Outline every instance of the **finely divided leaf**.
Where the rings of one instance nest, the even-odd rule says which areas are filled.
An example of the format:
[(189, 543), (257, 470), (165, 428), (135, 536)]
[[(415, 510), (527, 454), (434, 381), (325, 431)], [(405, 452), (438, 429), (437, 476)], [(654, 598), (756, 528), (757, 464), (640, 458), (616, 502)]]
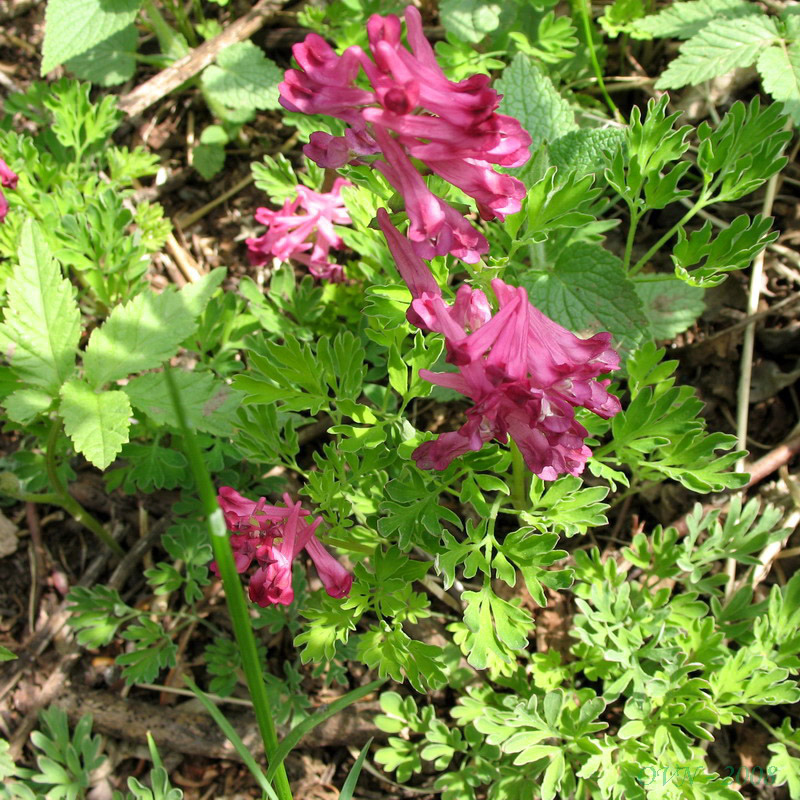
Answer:
[(119, 390), (96, 392), (82, 380), (72, 380), (62, 387), (59, 411), (64, 420), (65, 430), (72, 440), (76, 450), (80, 452), (93, 464), (104, 470), (115, 458), (124, 443), (128, 441), (131, 407), (126, 394)]
[(262, 50), (250, 41), (244, 41), (232, 45), (224, 49), (217, 58), (216, 63), (206, 68), (201, 77), (203, 91), (215, 101), (230, 108), (239, 109), (274, 109), (279, 107), (279, 98), (278, 85), (283, 79), (283, 71), (274, 62), (267, 58)]
[(103, 325), (93, 333), (84, 354), (84, 364), (87, 380), (96, 389), (107, 383), (124, 378), (133, 373), (159, 366), (176, 352), (179, 344), (195, 330), (194, 316), (188, 307), (181, 292), (165, 291), (160, 294), (144, 291), (127, 304), (115, 307)]
[(791, 116), (796, 125), (800, 125), (800, 42), (796, 41), (789, 44), (782, 42), (778, 45), (767, 48), (758, 59), (757, 67), (762, 79), (764, 88), (774, 99), (783, 103), (785, 113)]
[(676, 2), (664, 8), (658, 13), (633, 22), (627, 29), (637, 39), (667, 38), (689, 39), (714, 20), (737, 18), (762, 13), (758, 5), (740, 0), (692, 0), (688, 2)]
[(559, 93), (548, 76), (540, 69), (532, 59), (519, 53), (504, 71), (495, 88), (503, 95), (499, 110), (503, 113), (517, 118), (532, 137), (532, 150), (536, 150), (545, 141), (553, 141), (577, 128), (574, 118), (574, 114), (569, 104)]
[(632, 348), (642, 337), (649, 326), (633, 284), (626, 276), (620, 260), (600, 245), (587, 243), (576, 243), (563, 249), (551, 271), (533, 273), (533, 277), (525, 281), (532, 302), (546, 314), (564, 326), (582, 336), (590, 335), (600, 331), (610, 331), (624, 348)]
[(679, 57), (673, 60), (654, 86), (658, 89), (676, 89), (688, 84), (695, 85), (724, 74), (738, 67), (752, 66), (762, 51), (777, 41), (780, 37), (774, 20), (760, 13), (737, 19), (720, 19), (712, 21), (697, 34), (681, 46)]
[(87, 51), (133, 23), (143, 0), (48, 0), (45, 16), (45, 28), (41, 74), (44, 75), (60, 64)]
[(13, 371), (21, 380), (43, 389), (53, 396), (74, 370), (76, 351), (80, 335), (80, 314), (70, 282), (62, 277), (60, 266), (53, 258), (37, 223), (27, 220), (20, 235), (19, 262), (6, 286), (8, 301), (5, 318), (0, 328), (0, 343)]

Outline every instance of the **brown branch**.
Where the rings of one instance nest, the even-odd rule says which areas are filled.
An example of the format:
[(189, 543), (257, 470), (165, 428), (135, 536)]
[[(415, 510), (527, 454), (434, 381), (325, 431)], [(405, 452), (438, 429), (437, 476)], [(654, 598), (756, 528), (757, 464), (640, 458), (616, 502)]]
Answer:
[(182, 58), (121, 98), (119, 102), (120, 109), (130, 116), (135, 116), (210, 65), (225, 48), (247, 39), (264, 25), (267, 19), (281, 8), (281, 0), (260, 0), (253, 8), (216, 37), (204, 43)]
[[(113, 737), (145, 743), (147, 731), (151, 732), (157, 744), (185, 754), (239, 760), (234, 748), (207, 714), (146, 702), (128, 697), (124, 699), (110, 692), (83, 688), (67, 687), (54, 702), (58, 706), (65, 710), (73, 722), (86, 713), (91, 713), (94, 723), (94, 730)], [(372, 718), (379, 709), (379, 704), (373, 700), (355, 704), (320, 724), (307, 739), (304, 746), (362, 745), (371, 737), (382, 739), (386, 736), (372, 722)], [(252, 752), (258, 752), (261, 746), (259, 734), (254, 715), (249, 712), (231, 711), (229, 707), (224, 713)]]

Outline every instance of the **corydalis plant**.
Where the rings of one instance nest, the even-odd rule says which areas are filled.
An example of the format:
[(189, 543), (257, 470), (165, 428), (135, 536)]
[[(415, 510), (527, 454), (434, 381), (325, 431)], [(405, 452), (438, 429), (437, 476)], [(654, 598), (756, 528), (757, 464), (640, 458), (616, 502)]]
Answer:
[(436, 440), (423, 443), (412, 454), (420, 468), (445, 470), (455, 457), (479, 449), (491, 439), (506, 443), (510, 434), (532, 472), (544, 480), (554, 480), (563, 473), (580, 475), (592, 451), (583, 443), (588, 431), (575, 419), (575, 409), (582, 406), (607, 419), (622, 410), (618, 398), (606, 391), (611, 380), (596, 381), (596, 377), (619, 368), (619, 356), (610, 346), (611, 335), (603, 332), (582, 340), (547, 317), (529, 302), (526, 290), (495, 279), (491, 283), (500, 308), (495, 315), (484, 292), (462, 284), (452, 305), (448, 305), (425, 263), (415, 255), (407, 240), (393, 227), (385, 210), (378, 210), (378, 219), (400, 272), (414, 298), (407, 314), (408, 321), (424, 330), (434, 331), (445, 335), (448, 362), (459, 367), (458, 373), (435, 373), (425, 369), (419, 371), (424, 379), (468, 396), (475, 404), (467, 410), (467, 422), (457, 431), (442, 433)]
[(258, 208), (255, 215), (256, 221), (267, 226), (267, 231), (259, 237), (246, 239), (250, 262), (254, 265), (264, 265), (273, 257), (284, 261), (293, 260), (304, 264), (315, 277), (338, 282), (344, 280), (342, 265), (330, 260), (330, 250), (341, 248), (344, 242), (334, 229), (334, 224), (345, 225), (352, 223), (340, 195), (341, 187), (352, 185), (347, 181), (337, 177), (330, 192), (319, 193), (301, 185), (296, 186), (297, 194), (294, 200), (287, 199), (280, 210), (274, 211), (264, 207)]
[[(397, 16), (372, 16), (367, 25), (372, 61), (360, 47), (348, 47), (340, 58), (320, 36), (312, 33), (292, 50), (301, 69), (289, 69), (280, 88), (282, 105), (290, 111), (335, 116), (349, 124), (343, 138), (321, 132), (313, 133), (303, 152), (322, 167), (338, 168), (347, 163), (368, 163), (379, 170), (404, 200), (410, 223), (408, 235), (417, 254), (426, 259), (449, 253), (469, 263), (476, 263), (488, 249), (488, 240), (457, 211), (431, 192), (411, 158), (475, 199), (482, 219), (501, 219), (520, 210), (526, 188), (518, 179), (496, 172), (491, 166), (518, 167), (528, 161), (531, 138), (516, 119), (495, 112), (501, 98), (484, 75), (474, 75), (457, 83), (447, 79), (423, 33), (420, 13), (411, 5), (404, 12), (410, 51), (401, 44), (401, 22)], [(362, 68), (373, 90), (363, 89), (355, 82)]]
[[(16, 189), (18, 182), (18, 175), (10, 169), (4, 160), (0, 157), (0, 185), (5, 188)], [(0, 192), (0, 222), (4, 221), (9, 209), (9, 202), (1, 190)]]
[[(249, 580), (249, 596), (252, 601), (263, 607), (273, 604), (289, 605), (294, 599), (292, 584), (292, 562), (304, 548), (314, 563), (323, 585), (330, 596), (340, 598), (348, 595), (352, 584), (352, 576), (326, 549), (314, 534), (323, 519), (309, 520), (310, 512), (291, 500), (287, 493), (283, 497), (286, 507), (267, 505), (264, 496), (257, 501), (248, 500), (230, 487), (221, 487), (217, 496), (228, 530), (232, 532), (230, 539), (237, 571), (244, 574), (255, 560), (258, 567)], [(210, 568), (219, 577), (215, 561)]]

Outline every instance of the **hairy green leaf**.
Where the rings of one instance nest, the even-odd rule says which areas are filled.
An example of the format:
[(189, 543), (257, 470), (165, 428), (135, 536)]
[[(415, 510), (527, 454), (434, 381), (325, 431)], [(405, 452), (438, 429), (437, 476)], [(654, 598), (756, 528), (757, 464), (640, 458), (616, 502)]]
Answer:
[(232, 109), (274, 109), (279, 107), (278, 96), (278, 84), (283, 80), (283, 70), (270, 60), (258, 46), (249, 41), (244, 41), (228, 46), (217, 56), (216, 63), (206, 68), (201, 77), (203, 91), (214, 101)]
[(64, 66), (78, 78), (105, 87), (123, 83), (133, 77), (136, 67), (136, 56), (138, 41), (138, 33), (135, 25), (131, 24), (95, 45), (90, 49), (68, 60)]
[(794, 41), (790, 43), (782, 42), (778, 45), (772, 46), (762, 52), (757, 63), (758, 70), (762, 78), (764, 89), (776, 100), (784, 104), (784, 111), (791, 117), (796, 125), (800, 125), (800, 41)]
[(733, 19), (760, 13), (760, 9), (756, 4), (740, 0), (689, 0), (689, 2), (675, 2), (665, 7), (657, 13), (633, 22), (627, 29), (634, 38), (642, 39), (659, 38), (671, 38), (688, 39), (692, 37), (714, 20)]

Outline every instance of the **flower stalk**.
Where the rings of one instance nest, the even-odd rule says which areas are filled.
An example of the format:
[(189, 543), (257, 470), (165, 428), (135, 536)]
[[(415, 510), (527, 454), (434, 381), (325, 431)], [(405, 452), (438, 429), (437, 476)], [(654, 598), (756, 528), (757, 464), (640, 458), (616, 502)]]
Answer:
[[(225, 591), (226, 600), (234, 629), (235, 638), (241, 654), (243, 668), (253, 704), (257, 722), (267, 757), (271, 762), (278, 747), (278, 740), (267, 691), (258, 657), (255, 638), (239, 575), (237, 571), (222, 510), (217, 501), (213, 484), (204, 463), (195, 438), (187, 423), (179, 392), (169, 367), (165, 367), (165, 377), (185, 444), (185, 452), (191, 468), (206, 517), (213, 553)], [(275, 772), (274, 787), (279, 800), (292, 800), (292, 795), (285, 769), (282, 763)]]

